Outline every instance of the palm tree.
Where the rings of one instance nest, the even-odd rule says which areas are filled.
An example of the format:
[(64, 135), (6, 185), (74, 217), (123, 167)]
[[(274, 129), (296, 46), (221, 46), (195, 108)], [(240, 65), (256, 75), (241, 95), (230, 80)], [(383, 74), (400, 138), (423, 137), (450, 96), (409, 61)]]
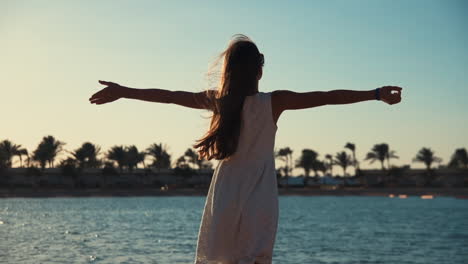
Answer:
[(29, 156), (28, 150), (25, 148), (20, 148), (16, 154), (19, 157), (20, 161), (20, 167), (23, 167), (22, 161), (23, 161), (22, 157), (23, 155), (27, 157)]
[(0, 142), (0, 153), (2, 161), (3, 166), (9, 168), (12, 166), (12, 158), (14, 157), (15, 153), (15, 144), (8, 140), (2, 140), (4, 141)]
[(29, 152), (26, 156), (26, 166), (29, 167), (30, 167), (32, 159), (32, 156)]
[(4, 153), (1, 149), (0, 152), (0, 172), (2, 168), (6, 168), (7, 166), (7, 158), (5, 152)]
[(312, 167), (313, 172), (314, 170), (314, 177), (315, 181), (317, 181), (319, 177), (318, 172), (321, 171), (324, 176), (327, 170), (327, 166), (325, 162), (317, 159), (313, 162)]
[(427, 148), (423, 147), (417, 154), (415, 158), (414, 157), (413, 162), (421, 162), (425, 164), (426, 166), (426, 168), (429, 172), (432, 163), (435, 162), (439, 163), (440, 161), (441, 163), (442, 159), (438, 157), (435, 156), (433, 151), (429, 148)]
[(71, 151), (71, 155), (74, 157), (63, 161), (63, 166), (72, 164), (71, 159), (75, 160), (74, 161), (73, 165), (74, 164), (81, 168), (83, 168), (85, 167), (86, 157), (85, 152), (80, 148), (79, 148), (72, 152)]
[(381, 163), (382, 170), (385, 170), (384, 163), (385, 160), (387, 160), (388, 168), (390, 168), (390, 164), (389, 160), (392, 158), (397, 158), (399, 157), (395, 155), (395, 151), (389, 151), (389, 147), (387, 143), (384, 143), (380, 144), (375, 144), (372, 149), (371, 152), (368, 152), (366, 157), (365, 160), (370, 160), (371, 165), (374, 161), (379, 160)]
[(322, 166), (325, 166), (325, 164), (321, 161), (317, 159), (313, 161), (312, 165), (312, 169), (314, 172), (314, 179), (317, 180), (319, 176), (318, 173), (318, 172), (322, 170)]
[(345, 181), (346, 173), (346, 168), (351, 165), (353, 164), (351, 157), (344, 151), (340, 152), (339, 152), (335, 155), (335, 159), (334, 161), (335, 163), (343, 168), (343, 185), (347, 184), (346, 183)]
[(293, 171), (292, 170), (292, 150), (288, 147), (286, 147), (281, 149), (275, 153), (275, 157), (285, 162), (284, 170), (286, 179), (286, 187), (288, 187), (288, 180), (289, 172)]
[(202, 168), (203, 160), (201, 159), (199, 159), (199, 157), (198, 153), (191, 148), (188, 148), (184, 154), (187, 158), (188, 163), (190, 164), (190, 163), (196, 166), (197, 166), (198, 169), (200, 169)]
[(464, 148), (460, 148), (455, 150), (454, 154), (452, 154), (451, 159), (448, 165), (449, 167), (454, 168), (467, 168), (468, 170), (468, 154), (466, 149)]
[(71, 153), (74, 159), (80, 168), (95, 168), (99, 167), (101, 163), (99, 159), (98, 161), (97, 155), (98, 156), (100, 152), (100, 147), (93, 144), (89, 142), (84, 142), (82, 146), (77, 149), (73, 152)]
[(316, 162), (316, 166), (318, 171), (322, 172), (323, 175), (325, 175), (328, 169), (327, 168), (327, 164), (325, 160), (323, 161), (317, 160)]
[(162, 146), (161, 142), (160, 144), (153, 143), (150, 147), (147, 148), (147, 154), (153, 157), (154, 158), (152, 166), (159, 169), (165, 168), (164, 169), (172, 167), (171, 166), (171, 155), (167, 153), (167, 146)]
[(314, 163), (317, 159), (318, 153), (313, 150), (309, 149), (303, 149), (300, 157), (296, 162), (296, 167), (299, 167), (304, 169), (304, 173), (305, 175), (304, 180), (304, 184), (306, 187), (309, 179), (309, 175), (310, 171), (313, 167)]
[(25, 155), (25, 152), (27, 155), (27, 150), (21, 147), (21, 145), (14, 144), (9, 140), (3, 140), (0, 144), (0, 152), (2, 152), (3, 162), (5, 166), (6, 167), (11, 168), (13, 164), (12, 160), (14, 156), (19, 156), (20, 160), (20, 166), (22, 166), (22, 160), (21, 155)]
[(390, 161), (391, 158), (395, 158), (398, 159), (399, 157), (394, 153), (397, 153), (393, 150), (389, 150), (387, 153), (386, 157), (387, 161), (387, 164), (389, 169), (391, 168)]
[(355, 144), (348, 142), (347, 144), (346, 142), (345, 148), (349, 149), (352, 153), (353, 161), (353, 165), (356, 172), (359, 168), (359, 165), (356, 159), (356, 149)]
[(329, 162), (328, 161), (327, 167), (328, 167), (330, 171), (330, 175), (333, 176), (332, 170), (333, 168), (334, 163), (333, 160), (333, 156), (330, 154), (326, 154), (325, 157)]
[(108, 151), (107, 155), (107, 159), (111, 160), (117, 163), (120, 170), (120, 172), (122, 172), (124, 167), (127, 163), (127, 156), (125, 148), (122, 146), (114, 146)]
[(135, 145), (131, 145), (133, 146), (130, 146), (125, 149), (126, 163), (127, 166), (130, 171), (134, 171), (132, 170), (137, 167), (139, 163), (143, 163), (144, 166), (144, 161), (146, 154), (145, 152), (139, 152), (136, 146)]
[(180, 156), (177, 160), (175, 164), (177, 168), (189, 168), (189, 162), (187, 160), (185, 155)]
[(49, 168), (53, 168), (53, 163), (58, 154), (63, 150), (62, 148), (65, 144), (65, 143), (55, 139), (53, 136), (49, 135), (44, 137), (36, 149), (33, 153), (32, 159), (36, 161), (40, 164), (42, 170), (44, 170), (48, 162)]
[(47, 162), (47, 157), (48, 155), (46, 149), (43, 144), (39, 144), (38, 147), (34, 151), (32, 155), (32, 160), (37, 161), (42, 170), (44, 170), (46, 166)]

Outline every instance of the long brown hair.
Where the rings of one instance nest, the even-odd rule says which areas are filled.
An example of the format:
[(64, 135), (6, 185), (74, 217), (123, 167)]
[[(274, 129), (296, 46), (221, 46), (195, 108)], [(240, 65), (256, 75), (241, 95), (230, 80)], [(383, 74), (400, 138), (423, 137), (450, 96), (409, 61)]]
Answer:
[(213, 112), (209, 129), (206, 133), (193, 147), (198, 149), (200, 159), (205, 158), (209, 160), (214, 159), (221, 160), (229, 157), (236, 152), (240, 134), (241, 114), (245, 97), (254, 94), (258, 84), (258, 78), (264, 64), (264, 58), (253, 41), (244, 35), (235, 35), (224, 52), (219, 56), (223, 58), (223, 63), (220, 81), (217, 91), (214, 93), (207, 93), (209, 107)]

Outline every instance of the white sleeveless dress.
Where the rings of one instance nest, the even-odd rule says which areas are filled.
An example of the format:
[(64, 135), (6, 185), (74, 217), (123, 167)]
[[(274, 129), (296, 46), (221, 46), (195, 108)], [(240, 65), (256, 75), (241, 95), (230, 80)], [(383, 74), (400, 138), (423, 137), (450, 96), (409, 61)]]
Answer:
[(238, 264), (271, 263), (278, 222), (278, 193), (274, 154), (274, 144), (277, 127), (272, 118), (271, 93), (259, 92), (245, 98), (242, 113), (240, 136), (236, 152), (229, 161), (221, 159), (214, 172), (207, 196), (200, 226), (194, 264)]

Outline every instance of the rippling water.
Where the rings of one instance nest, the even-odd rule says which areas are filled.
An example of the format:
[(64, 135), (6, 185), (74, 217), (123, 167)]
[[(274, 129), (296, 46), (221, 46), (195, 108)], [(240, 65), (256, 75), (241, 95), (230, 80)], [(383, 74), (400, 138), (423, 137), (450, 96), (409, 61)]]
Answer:
[[(153, 197), (117, 198), (61, 198), (27, 199), (20, 198), (0, 199), (0, 263), (193, 263), (196, 241), (205, 197)], [(355, 196), (343, 197), (325, 196), (315, 197), (281, 196), (279, 226), (273, 258), (273, 263), (335, 263), (339, 264), (364, 263), (425, 263), (468, 263), (468, 200), (440, 197), (427, 201), (413, 196), (406, 199), (379, 197), (361, 197)]]

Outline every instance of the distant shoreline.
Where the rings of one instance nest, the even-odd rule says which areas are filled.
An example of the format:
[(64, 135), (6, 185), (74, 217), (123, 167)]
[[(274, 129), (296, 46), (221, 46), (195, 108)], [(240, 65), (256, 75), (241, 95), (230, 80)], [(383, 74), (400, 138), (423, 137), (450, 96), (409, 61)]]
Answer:
[[(153, 188), (127, 189), (74, 189), (52, 188), (41, 188), (35, 189), (18, 188), (14, 189), (0, 189), (0, 198), (50, 198), (95, 197), (131, 197), (154, 196), (206, 196), (208, 189), (174, 189), (165, 191)], [(406, 195), (410, 197), (414, 196), (429, 195), (436, 197), (453, 197), (457, 198), (468, 199), (468, 188), (412, 188), (349, 188), (329, 190), (314, 188), (287, 188), (289, 189), (279, 188), (279, 196), (380, 196), (387, 197), (391, 194), (397, 196), (401, 194)]]

